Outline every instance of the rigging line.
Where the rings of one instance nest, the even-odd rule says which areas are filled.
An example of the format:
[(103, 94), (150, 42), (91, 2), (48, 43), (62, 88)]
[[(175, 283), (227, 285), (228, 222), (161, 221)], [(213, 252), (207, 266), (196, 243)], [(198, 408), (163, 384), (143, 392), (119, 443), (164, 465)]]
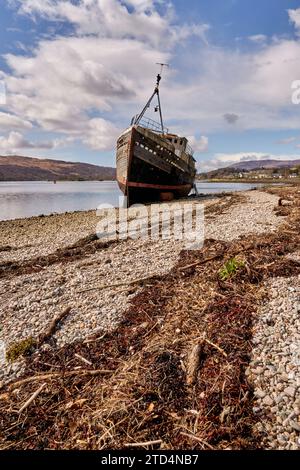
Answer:
[(159, 91), (157, 88), (157, 94), (159, 106), (160, 120), (161, 122), (162, 134), (166, 133), (164, 131), (164, 127), (162, 114), (161, 105)]
[(142, 111), (137, 117), (135, 120), (134, 124), (138, 124), (144, 115), (147, 109), (149, 108), (153, 98), (157, 92), (157, 90), (156, 88), (148, 101)]

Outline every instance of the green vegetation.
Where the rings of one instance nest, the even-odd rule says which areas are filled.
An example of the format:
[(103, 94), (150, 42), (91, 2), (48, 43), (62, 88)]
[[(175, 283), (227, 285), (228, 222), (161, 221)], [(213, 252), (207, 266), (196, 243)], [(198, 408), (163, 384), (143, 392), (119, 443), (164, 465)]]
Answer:
[(219, 276), (222, 281), (224, 281), (235, 275), (239, 269), (240, 268), (245, 267), (245, 262), (236, 258), (232, 258), (226, 262), (222, 268), (219, 272)]
[(34, 346), (36, 345), (36, 341), (31, 337), (25, 339), (18, 342), (13, 343), (7, 351), (6, 354), (6, 359), (10, 362), (14, 362), (21, 356), (23, 356), (29, 353)]

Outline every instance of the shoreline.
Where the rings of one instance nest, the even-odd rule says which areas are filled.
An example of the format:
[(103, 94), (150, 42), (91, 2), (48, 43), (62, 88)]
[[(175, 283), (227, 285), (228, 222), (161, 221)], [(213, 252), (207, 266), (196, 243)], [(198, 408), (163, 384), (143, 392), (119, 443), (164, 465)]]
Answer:
[[(25, 216), (19, 216), (18, 207), (16, 207), (18, 216), (13, 219), (8, 211), (7, 213), (4, 207), (3, 212), (4, 218), (0, 220), (0, 222), (6, 222), (12, 220), (30, 219), (37, 217), (47, 217), (56, 216), (69, 213), (69, 214), (79, 212), (86, 212), (96, 210), (98, 204), (105, 202), (101, 200), (101, 193), (100, 198), (98, 202), (93, 200), (94, 208), (92, 205), (89, 207), (85, 207), (77, 209), (72, 206), (73, 205), (69, 206), (69, 203), (62, 207), (67, 210), (60, 211), (56, 206), (52, 206), (53, 210), (48, 213), (48, 209), (45, 214), (42, 207), (38, 208), (33, 215), (29, 208), (29, 214)], [(250, 186), (254, 186), (248, 183), (248, 188), (244, 189), (239, 187), (238, 189), (231, 188), (223, 190), (218, 192), (218, 188), (212, 188), (212, 191), (208, 193), (207, 192), (201, 193), (201, 188), (199, 188), (199, 197), (205, 198), (211, 196), (211, 195), (216, 197), (219, 194), (244, 191), (250, 190)], [(113, 182), (116, 186), (112, 191), (112, 193), (107, 193), (107, 201), (112, 202), (118, 206), (117, 197), (114, 193), (114, 189), (118, 192), (118, 197), (122, 197), (122, 194), (117, 187), (117, 183)], [(47, 198), (44, 200), (44, 205), (43, 207), (47, 207)], [(188, 200), (193, 200), (194, 195), (188, 196)], [(14, 206), (10, 207), (11, 212), (14, 213)], [(43, 181), (36, 181), (35, 183), (48, 183)], [(86, 183), (99, 183), (96, 181), (89, 181)], [(111, 183), (111, 181), (105, 181), (102, 183)], [(257, 182), (257, 189), (261, 185)], [(49, 195), (46, 193), (47, 197), (52, 193), (50, 190)], [(0, 210), (2, 209), (3, 203), (2, 201), (1, 205)], [(65, 192), (66, 196), (68, 197), (68, 192)], [(23, 193), (16, 193), (16, 195), (20, 195)], [(44, 196), (43, 191), (40, 195)], [(4, 196), (1, 193), (0, 196)], [(92, 197), (93, 192), (90, 196)], [(26, 195), (26, 190), (24, 194)], [(10, 196), (14, 195), (12, 193)], [(9, 205), (11, 203), (8, 201)], [(34, 201), (31, 202), (34, 204)], [(30, 181), (27, 182), (30, 183)]]
[(235, 183), (242, 184), (255, 184), (263, 186), (264, 185), (268, 185), (266, 186), (273, 185), (294, 185), (292, 184), (298, 185), (300, 182), (300, 178), (291, 179), (287, 178), (277, 179), (276, 178), (264, 179), (263, 178), (259, 179), (251, 178), (247, 179), (237, 178), (229, 179), (223, 178), (225, 179), (219, 178), (221, 179), (199, 179), (195, 181), (201, 183), (205, 183), (203, 182), (212, 183), (220, 183), (237, 184)]
[[(94, 211), (78, 212), (13, 221), (0, 222), (0, 243), (2, 247), (12, 227), (14, 231), (10, 239), (11, 250), (0, 251), (1, 261), (0, 289), (2, 296), (0, 313), (3, 327), (0, 336), (7, 350), (15, 343), (31, 338), (37, 341), (44, 335), (57, 315), (63, 315), (48, 338), (36, 349), (30, 352), (31, 356), (22, 358), (11, 364), (2, 363), (1, 381), (4, 393), (15, 381), (43, 371), (53, 372), (67, 366), (58, 362), (58, 350), (64, 355), (72, 354), (74, 362), (74, 350), (89, 363), (94, 364), (100, 349), (104, 368), (109, 368), (105, 361), (111, 361), (111, 367), (118, 367), (112, 348), (116, 340), (124, 341), (143, 327), (153, 349), (159, 337), (163, 350), (170, 350), (174, 348), (165, 334), (171, 328), (172, 342), (177, 336), (185, 363), (187, 351), (180, 339), (182, 330), (187, 340), (186, 346), (193, 344), (193, 332), (188, 325), (183, 327), (190, 314), (186, 307), (189, 303), (204, 314), (211, 303), (215, 303), (215, 295), (222, 297), (230, 285), (218, 292), (214, 279), (220, 269), (236, 245), (241, 257), (249, 244), (259, 240), (270, 239), (271, 247), (285, 221), (282, 213), (291, 209), (289, 204), (277, 210), (280, 194), (279, 189), (274, 188), (269, 192), (257, 190), (210, 196), (197, 202), (205, 204), (205, 244), (203, 249), (197, 252), (185, 251), (181, 241), (126, 240), (106, 243), (93, 237), (96, 219)], [(132, 339), (130, 344), (122, 347), (118, 353), (125, 362), (146, 350), (142, 343), (135, 345), (136, 339)], [(213, 260), (198, 270), (193, 267), (207, 250), (205, 257)], [(245, 289), (257, 289), (246, 277), (239, 288)], [(277, 431), (273, 431), (272, 443), (266, 442), (266, 447), (276, 448)], [(142, 297), (149, 312), (146, 316), (139, 311)], [(113, 381), (110, 385), (117, 395), (122, 387)], [(72, 367), (85, 367), (81, 360), (77, 358)], [(176, 311), (178, 302), (181, 306), (176, 315), (168, 316), (167, 312)], [(252, 367), (256, 368), (255, 347), (253, 349)], [(269, 406), (266, 400), (257, 407), (261, 410)], [(212, 341), (219, 345), (228, 334)], [(294, 435), (289, 431), (294, 447), (298, 445)], [(233, 290), (228, 298), (231, 303), (237, 293)], [(212, 257), (212, 253), (221, 251), (220, 259)], [(130, 321), (125, 317), (138, 308)], [(182, 277), (180, 263), (184, 266), (186, 276)], [(252, 269), (251, 261), (247, 261), (250, 271), (243, 275), (248, 276)], [(29, 385), (22, 393), (36, 390)], [(259, 329), (260, 313), (257, 318), (252, 314)], [(151, 310), (157, 301), (159, 306), (157, 312)], [(256, 413), (254, 421), (259, 421), (261, 411)], [(253, 309), (259, 299), (253, 297)], [(199, 328), (205, 328), (199, 316)], [(134, 325), (124, 332), (128, 322)], [(93, 379), (96, 383), (102, 383), (100, 377)], [(94, 353), (86, 349), (90, 343)], [(272, 429), (271, 420), (267, 417), (267, 423)], [(248, 376), (252, 375), (250, 362)], [(107, 445), (116, 445), (108, 440)], [(162, 331), (158, 325), (165, 326)], [(258, 388), (264, 386), (260, 381)], [(40, 366), (46, 362), (49, 366)]]

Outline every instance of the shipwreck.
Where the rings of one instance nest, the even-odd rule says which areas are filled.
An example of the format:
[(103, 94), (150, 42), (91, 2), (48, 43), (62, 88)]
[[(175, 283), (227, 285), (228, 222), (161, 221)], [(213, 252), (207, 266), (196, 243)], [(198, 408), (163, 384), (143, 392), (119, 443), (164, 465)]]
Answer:
[[(157, 77), (156, 85), (154, 91), (141, 112), (132, 118), (130, 127), (121, 134), (117, 141), (116, 163), (117, 167), (117, 179), (119, 187), (127, 199), (127, 205), (158, 201), (169, 201), (173, 199), (187, 196), (193, 187), (196, 173), (196, 162), (193, 156), (193, 151), (185, 137), (170, 133), (168, 129), (164, 127), (159, 89), (161, 78), (161, 72)], [(159, 113), (160, 123), (144, 116), (156, 96), (158, 103), (155, 107), (155, 111)]]

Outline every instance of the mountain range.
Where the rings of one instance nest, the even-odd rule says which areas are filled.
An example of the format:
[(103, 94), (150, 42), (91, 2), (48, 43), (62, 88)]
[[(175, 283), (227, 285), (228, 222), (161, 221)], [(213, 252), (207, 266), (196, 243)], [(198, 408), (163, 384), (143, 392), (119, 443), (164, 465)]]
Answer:
[(115, 168), (101, 166), (84, 163), (62, 161), (58, 160), (44, 159), (20, 156), (15, 155), (13, 156), (0, 156), (0, 181), (31, 181), (76, 180), (116, 180), (116, 172)]

